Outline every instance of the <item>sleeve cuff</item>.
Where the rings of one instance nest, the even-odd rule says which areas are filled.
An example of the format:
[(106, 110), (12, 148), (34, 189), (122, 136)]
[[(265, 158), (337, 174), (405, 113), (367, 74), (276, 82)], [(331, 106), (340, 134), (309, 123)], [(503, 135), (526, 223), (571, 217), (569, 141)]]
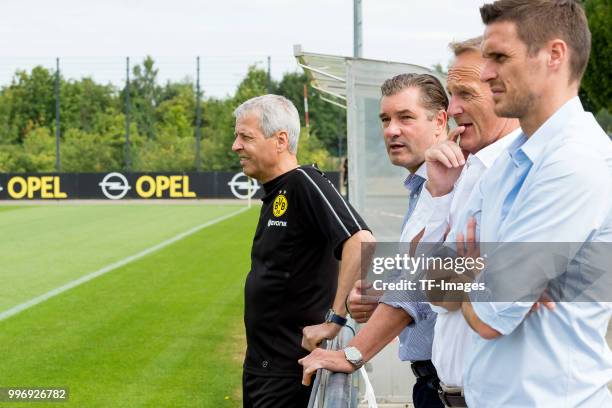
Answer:
[(438, 314), (444, 314), (449, 313), (448, 310), (443, 307), (434, 305), (430, 303), (429, 304), (429, 305), (432, 311)]
[(517, 302), (513, 303), (503, 302), (474, 302), (472, 305), (474, 311), (480, 320), (503, 335), (507, 335), (511, 333), (521, 324), (533, 303), (523, 302)]
[(437, 197), (432, 197), (425, 187), (423, 192), (430, 197), (433, 207), (433, 216), (432, 214), (431, 222), (435, 223), (444, 222), (447, 220), (449, 214), (453, 196), (454, 196), (454, 190), (447, 194), (443, 196)]
[(426, 243), (433, 243), (442, 242), (448, 227), (448, 218), (452, 201), (453, 192), (441, 197), (432, 197), (425, 187), (421, 194), (426, 202), (430, 204), (431, 211), (424, 228), (424, 233), (419, 243), (418, 251), (426, 251), (429, 247)]
[(405, 302), (385, 301), (384, 298), (381, 302), (397, 309), (402, 309), (409, 315), (410, 315), (413, 321), (411, 324), (419, 322), (427, 318), (428, 314), (432, 312), (428, 305), (423, 303), (417, 302)]

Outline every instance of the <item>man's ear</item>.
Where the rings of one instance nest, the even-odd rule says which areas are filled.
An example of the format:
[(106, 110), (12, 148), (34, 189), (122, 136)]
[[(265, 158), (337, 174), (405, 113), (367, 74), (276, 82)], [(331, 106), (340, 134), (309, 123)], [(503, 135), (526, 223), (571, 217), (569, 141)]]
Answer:
[[(558, 72), (563, 66), (565, 62), (566, 66), (569, 63), (568, 58), (569, 58), (567, 45), (562, 39), (554, 39), (549, 41), (546, 47), (548, 54), (548, 61), (547, 61), (549, 69)], [(565, 69), (569, 70), (569, 66)]]
[(281, 153), (288, 150), (288, 135), (287, 131), (283, 130), (277, 132), (277, 153)]
[(443, 110), (438, 110), (435, 117), (434, 116), (435, 126), (435, 134), (436, 138), (438, 138), (446, 132), (448, 116), (447, 112)]

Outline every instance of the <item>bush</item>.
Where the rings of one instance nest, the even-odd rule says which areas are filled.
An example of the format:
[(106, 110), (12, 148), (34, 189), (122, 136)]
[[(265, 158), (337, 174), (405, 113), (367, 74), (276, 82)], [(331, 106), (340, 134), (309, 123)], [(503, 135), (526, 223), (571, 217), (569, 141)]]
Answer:
[(60, 149), (61, 153), (62, 170), (68, 172), (104, 172), (114, 170), (119, 170), (123, 168), (123, 151), (117, 147), (118, 144), (116, 138), (111, 135), (92, 134), (76, 129), (69, 129), (64, 136)]

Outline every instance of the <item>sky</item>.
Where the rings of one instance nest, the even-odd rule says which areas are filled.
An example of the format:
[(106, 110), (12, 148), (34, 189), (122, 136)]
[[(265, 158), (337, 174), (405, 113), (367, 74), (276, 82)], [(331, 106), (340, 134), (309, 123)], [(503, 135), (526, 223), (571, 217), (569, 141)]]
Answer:
[[(125, 60), (128, 55), (132, 64), (141, 62), (145, 55), (151, 55), (157, 63), (160, 82), (196, 77), (195, 56), (201, 56), (201, 84), (205, 95), (220, 97), (233, 93), (251, 64), (267, 67), (267, 57), (271, 56), (271, 72), (274, 79), (281, 79), (284, 72), (294, 72), (300, 70), (293, 57), (293, 44), (301, 44), (304, 52), (353, 56), (353, 0), (103, 0), (3, 0), (0, 16), (0, 87), (9, 84), (17, 69), (31, 69), (36, 64), (55, 69), (55, 58), (59, 56), (62, 75), (68, 79), (89, 76), (102, 83), (110, 82), (120, 87), (125, 80)], [(438, 63), (446, 66), (451, 58), (447, 45), (450, 41), (466, 39), (481, 34), (484, 29), (477, 9), (485, 0), (363, 0), (363, 57), (429, 66)]]

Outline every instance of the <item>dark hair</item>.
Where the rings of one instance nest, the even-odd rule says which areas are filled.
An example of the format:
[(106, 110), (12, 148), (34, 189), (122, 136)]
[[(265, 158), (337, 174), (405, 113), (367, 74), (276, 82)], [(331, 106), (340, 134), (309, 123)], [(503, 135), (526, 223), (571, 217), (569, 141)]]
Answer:
[(396, 94), (407, 88), (418, 88), (420, 91), (420, 101), (423, 107), (429, 112), (428, 118), (430, 121), (439, 110), (447, 110), (449, 102), (448, 98), (443, 86), (435, 76), (428, 74), (418, 74), (411, 73), (407, 74), (401, 74), (388, 79), (381, 85), (381, 90), (382, 96), (391, 96)]
[(589, 59), (591, 44), (591, 35), (585, 13), (581, 5), (575, 0), (498, 0), (491, 4), (486, 4), (479, 8), (483, 23), (487, 25), (497, 22), (512, 22), (516, 24), (518, 36), (526, 44), (530, 55), (535, 55), (546, 42), (554, 38), (559, 38), (566, 42), (570, 50), (570, 81), (580, 81), (585, 71)]

